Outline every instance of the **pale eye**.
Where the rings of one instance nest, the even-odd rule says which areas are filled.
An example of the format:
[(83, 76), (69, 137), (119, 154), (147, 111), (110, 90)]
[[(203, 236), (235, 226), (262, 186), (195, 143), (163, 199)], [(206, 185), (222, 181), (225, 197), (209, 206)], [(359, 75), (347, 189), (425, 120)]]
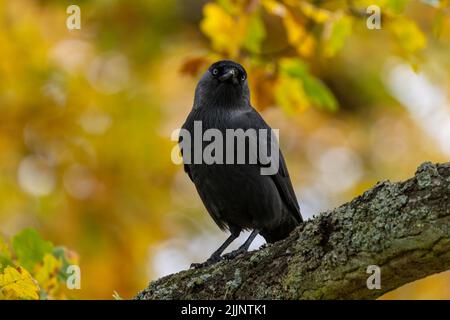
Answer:
[(217, 68), (216, 68), (214, 69), (213, 69), (212, 73), (213, 75), (217, 75), (219, 72)]
[(244, 81), (246, 78), (246, 76), (244, 75), (241, 76), (241, 81)]

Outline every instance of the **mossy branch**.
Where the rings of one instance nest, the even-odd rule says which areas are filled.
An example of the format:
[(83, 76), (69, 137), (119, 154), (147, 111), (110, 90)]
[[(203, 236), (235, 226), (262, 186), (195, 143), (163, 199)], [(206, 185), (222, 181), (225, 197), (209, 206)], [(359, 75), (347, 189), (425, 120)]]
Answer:
[[(321, 214), (300, 226), (286, 239), (275, 244), (241, 256), (233, 260), (227, 260), (210, 267), (196, 270), (188, 270), (162, 278), (150, 283), (148, 287), (137, 295), (136, 299), (355, 299), (373, 299), (404, 284), (450, 268), (450, 163), (435, 165), (428, 162), (421, 165), (413, 178), (403, 182), (393, 183), (387, 181), (379, 183), (359, 197), (333, 210)], [(381, 289), (369, 290), (366, 284), (369, 275), (366, 268), (370, 265), (378, 265), (381, 271)]]

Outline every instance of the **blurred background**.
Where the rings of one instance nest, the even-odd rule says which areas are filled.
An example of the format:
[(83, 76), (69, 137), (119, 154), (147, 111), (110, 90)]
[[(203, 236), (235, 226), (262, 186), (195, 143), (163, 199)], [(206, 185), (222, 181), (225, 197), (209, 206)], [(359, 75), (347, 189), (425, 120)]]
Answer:
[[(413, 175), (417, 166), (424, 161), (445, 162), (450, 158), (450, 21), (449, 0), (316, 1), (312, 0), (239, 0), (197, 1), (193, 0), (73, 1), (81, 10), (81, 29), (69, 30), (66, 26), (68, 1), (0, 0), (0, 236), (6, 241), (25, 228), (34, 228), (45, 239), (76, 252), (81, 269), (81, 289), (68, 292), (68, 298), (111, 299), (115, 290), (122, 298), (131, 298), (152, 279), (188, 268), (191, 262), (204, 261), (228, 235), (218, 229), (207, 214), (192, 184), (181, 167), (172, 163), (171, 154), (175, 142), (170, 139), (172, 132), (181, 126), (192, 105), (195, 84), (211, 62), (225, 57), (241, 62), (248, 70), (253, 104), (273, 127), (280, 129), (280, 139), (304, 217), (308, 218), (350, 200), (380, 180), (402, 180)], [(450, 271), (402, 287), (382, 298), (450, 298)], [(376, 3), (382, 11), (381, 29), (368, 29), (366, 7)], [(265, 242), (260, 237), (251, 248), (256, 248)]]

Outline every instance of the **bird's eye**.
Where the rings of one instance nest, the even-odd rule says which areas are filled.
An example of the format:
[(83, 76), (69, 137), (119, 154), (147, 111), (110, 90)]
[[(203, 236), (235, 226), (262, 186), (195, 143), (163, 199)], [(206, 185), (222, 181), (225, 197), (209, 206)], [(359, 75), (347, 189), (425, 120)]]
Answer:
[(212, 73), (213, 75), (217, 75), (219, 71), (218, 70), (216, 67), (215, 69), (213, 69)]
[(246, 76), (244, 75), (241, 76), (241, 81), (244, 81), (246, 78)]

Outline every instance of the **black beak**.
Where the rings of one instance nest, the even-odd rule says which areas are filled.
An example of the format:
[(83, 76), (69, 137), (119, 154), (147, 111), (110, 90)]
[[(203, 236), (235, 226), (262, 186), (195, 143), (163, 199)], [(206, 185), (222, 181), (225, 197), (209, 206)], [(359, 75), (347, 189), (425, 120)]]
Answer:
[(221, 81), (226, 81), (231, 78), (233, 78), (233, 82), (235, 82), (234, 80), (236, 79), (237, 75), (237, 70), (233, 68), (229, 69), (223, 74), (219, 77), (217, 78)]

